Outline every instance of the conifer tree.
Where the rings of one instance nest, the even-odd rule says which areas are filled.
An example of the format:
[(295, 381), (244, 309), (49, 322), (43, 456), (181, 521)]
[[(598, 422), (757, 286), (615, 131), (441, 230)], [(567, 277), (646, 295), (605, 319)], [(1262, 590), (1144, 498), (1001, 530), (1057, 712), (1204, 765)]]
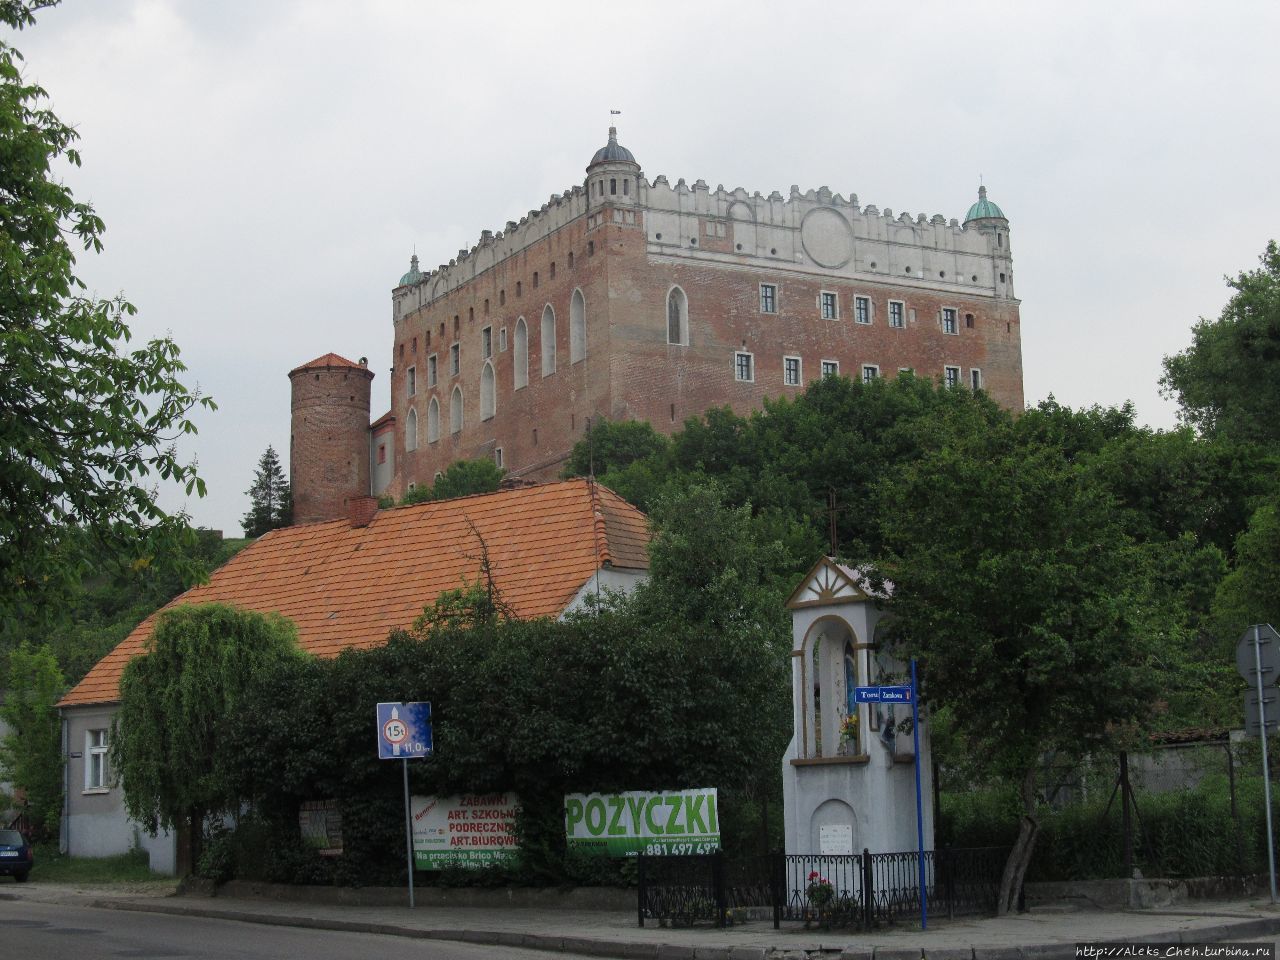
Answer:
[(267, 532), (290, 524), (292, 515), (291, 493), (276, 452), (270, 444), (259, 461), (254, 481), (247, 493), (251, 500), (251, 507), (242, 520), (245, 537), (256, 538)]

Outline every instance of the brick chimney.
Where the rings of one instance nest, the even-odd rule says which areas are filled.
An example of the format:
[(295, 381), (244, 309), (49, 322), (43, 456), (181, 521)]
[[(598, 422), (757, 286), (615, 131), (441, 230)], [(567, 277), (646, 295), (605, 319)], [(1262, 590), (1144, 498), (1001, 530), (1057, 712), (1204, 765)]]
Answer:
[(378, 513), (378, 498), (371, 496), (351, 496), (346, 500), (348, 519), (351, 527), (356, 528), (367, 527)]

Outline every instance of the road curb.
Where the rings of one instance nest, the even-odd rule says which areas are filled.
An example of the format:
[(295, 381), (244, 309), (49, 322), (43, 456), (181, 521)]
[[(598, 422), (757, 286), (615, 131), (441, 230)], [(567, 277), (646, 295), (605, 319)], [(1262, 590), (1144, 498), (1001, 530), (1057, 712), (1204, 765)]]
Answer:
[[(290, 915), (282, 915), (172, 903), (98, 899), (90, 902), (96, 908), (199, 917), (278, 926), (396, 936), (414, 939), (441, 940), (638, 960), (769, 960), (776, 957), (837, 957), (831, 948), (776, 947), (655, 943), (508, 931), (411, 927), (388, 923)], [(890, 947), (848, 947), (838, 955), (844, 960), (1075, 960), (1074, 941), (1014, 946), (937, 947), (897, 945)], [(1254, 937), (1280, 933), (1280, 917), (1233, 921), (1195, 929), (1149, 934), (1141, 938), (1142, 943), (1188, 944)], [(1106, 941), (1105, 945), (1118, 945), (1127, 941)]]

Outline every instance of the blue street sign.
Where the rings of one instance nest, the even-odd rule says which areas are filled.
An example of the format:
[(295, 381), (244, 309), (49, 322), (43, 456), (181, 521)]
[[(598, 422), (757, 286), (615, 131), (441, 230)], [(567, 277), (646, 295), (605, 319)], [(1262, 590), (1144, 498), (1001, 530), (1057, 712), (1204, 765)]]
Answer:
[(421, 758), (431, 755), (433, 748), (431, 716), (431, 704), (427, 702), (377, 703), (378, 751), (379, 759), (404, 759)]
[(855, 703), (902, 703), (907, 704), (913, 702), (911, 686), (857, 686), (855, 690)]

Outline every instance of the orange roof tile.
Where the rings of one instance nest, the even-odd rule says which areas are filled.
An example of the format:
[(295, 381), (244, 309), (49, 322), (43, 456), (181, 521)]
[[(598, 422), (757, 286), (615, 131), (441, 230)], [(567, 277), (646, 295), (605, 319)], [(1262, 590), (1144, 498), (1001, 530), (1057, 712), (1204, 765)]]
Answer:
[(298, 371), (317, 368), (341, 368), (346, 367), (367, 371), (367, 366), (356, 363), (333, 352), (329, 352), (309, 362), (296, 367), (289, 372), (290, 376)]
[[(346, 647), (367, 648), (383, 644), (392, 630), (407, 627), (441, 592), (480, 578), (481, 538), (487, 551), (496, 584), (505, 603), (520, 619), (559, 615), (600, 566), (647, 570), (648, 529), (645, 515), (609, 490), (584, 478), (380, 511), (368, 526), (354, 529), (346, 519), (288, 527), (265, 534), (212, 574), (208, 583), (189, 590), (169, 604), (224, 602), (263, 612), (278, 612), (295, 622), (302, 648), (319, 656), (334, 656)], [(120, 677), (128, 661), (143, 652), (154, 624), (154, 613), (103, 659), (61, 700), (61, 707), (118, 701)]]

